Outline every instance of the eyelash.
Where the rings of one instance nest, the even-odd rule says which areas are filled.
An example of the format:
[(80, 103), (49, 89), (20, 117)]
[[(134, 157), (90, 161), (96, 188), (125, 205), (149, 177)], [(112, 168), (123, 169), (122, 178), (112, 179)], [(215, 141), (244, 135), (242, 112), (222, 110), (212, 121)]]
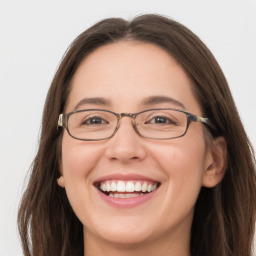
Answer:
[[(82, 123), (84, 125), (95, 125), (95, 123), (91, 124), (93, 123), (90, 123), (91, 121), (99, 119), (100, 121), (104, 121), (107, 125), (108, 122), (103, 119), (103, 118), (95, 116), (95, 117), (86, 118)], [(100, 123), (96, 123), (96, 125), (98, 124)], [(101, 122), (100, 124), (102, 124)]]

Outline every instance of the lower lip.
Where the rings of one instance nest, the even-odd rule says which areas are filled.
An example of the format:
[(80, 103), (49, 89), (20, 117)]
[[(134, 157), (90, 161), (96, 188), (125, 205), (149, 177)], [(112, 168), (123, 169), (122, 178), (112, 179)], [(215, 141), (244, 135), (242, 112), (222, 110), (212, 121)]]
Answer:
[(128, 208), (135, 207), (144, 203), (152, 198), (155, 194), (157, 190), (157, 189), (152, 192), (142, 195), (136, 197), (126, 198), (117, 198), (108, 196), (101, 192), (97, 189), (98, 192), (103, 200), (108, 204), (113, 207), (122, 208)]

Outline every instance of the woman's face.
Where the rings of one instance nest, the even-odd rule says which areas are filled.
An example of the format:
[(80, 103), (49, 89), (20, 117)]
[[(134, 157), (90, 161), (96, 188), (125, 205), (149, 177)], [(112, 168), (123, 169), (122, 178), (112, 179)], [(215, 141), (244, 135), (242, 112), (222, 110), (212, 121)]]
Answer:
[[(112, 138), (100, 141), (85, 141), (77, 140), (69, 136), (65, 129), (62, 144), (62, 158), (60, 162), (61, 169), (68, 198), (75, 213), (84, 226), (85, 239), (102, 239), (109, 242), (125, 244), (144, 243), (159, 239), (189, 237), (189, 233), (193, 216), (194, 206), (203, 181), (204, 174), (209, 164), (210, 158), (205, 143), (202, 124), (192, 122), (185, 136), (169, 140), (153, 140), (140, 137), (134, 130), (131, 117), (123, 117), (120, 122), (120, 127)], [(86, 57), (78, 68), (72, 80), (71, 91), (65, 109), (65, 114), (75, 110), (90, 109), (105, 109), (120, 113), (132, 113), (153, 108), (174, 108), (182, 109), (197, 115), (202, 115), (200, 107), (192, 92), (192, 83), (180, 65), (167, 52), (155, 45), (133, 41), (110, 44), (99, 48)], [(143, 195), (137, 192), (119, 193), (118, 198), (108, 196), (102, 193), (96, 185), (110, 184), (119, 182), (120, 188), (125, 184), (126, 188), (133, 185), (145, 183), (158, 186), (153, 192)], [(134, 197), (120, 198), (120, 194), (135, 194)]]

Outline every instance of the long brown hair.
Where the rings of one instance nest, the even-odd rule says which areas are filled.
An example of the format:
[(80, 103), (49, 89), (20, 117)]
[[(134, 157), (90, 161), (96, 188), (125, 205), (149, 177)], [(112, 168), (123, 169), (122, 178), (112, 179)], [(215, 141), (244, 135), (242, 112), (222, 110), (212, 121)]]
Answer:
[(58, 161), (61, 156), (60, 149), (62, 134), (57, 129), (57, 123), (58, 115), (63, 112), (69, 94), (71, 80), (78, 66), (85, 57), (95, 49), (103, 45), (123, 40), (135, 40), (155, 44), (163, 48), (181, 64), (194, 83), (194, 92), (205, 116), (209, 117), (218, 129), (211, 131), (213, 137), (224, 136), (227, 142), (228, 160), (226, 175), (220, 184), (213, 188), (202, 188), (196, 204), (191, 233), (191, 256), (252, 256), (253, 239), (256, 211), (256, 186), (255, 159), (253, 149), (246, 135), (226, 80), (216, 60), (200, 39), (184, 26), (170, 19), (157, 15), (142, 15), (129, 22), (120, 18), (106, 19), (96, 24), (84, 32), (73, 42), (63, 58), (50, 87), (44, 107), (40, 142), (38, 152), (34, 160), (28, 185), (21, 202), (18, 217), (19, 230), (25, 256), (83, 256), (83, 227), (71, 208), (64, 190), (58, 186), (56, 180), (59, 175)]

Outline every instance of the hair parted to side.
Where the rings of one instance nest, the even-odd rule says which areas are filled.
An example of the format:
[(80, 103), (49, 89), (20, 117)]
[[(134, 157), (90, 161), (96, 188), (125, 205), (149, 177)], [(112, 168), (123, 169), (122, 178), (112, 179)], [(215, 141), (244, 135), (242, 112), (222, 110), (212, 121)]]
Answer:
[(67, 51), (55, 75), (48, 93), (44, 108), (40, 142), (38, 151), (32, 166), (30, 179), (19, 208), (18, 220), (19, 230), (25, 256), (82, 256), (84, 251), (83, 244), (83, 227), (71, 208), (64, 189), (60, 188), (56, 181), (59, 176), (58, 162), (61, 157), (61, 144), (62, 134), (57, 129), (57, 122), (59, 114), (63, 112), (68, 98), (72, 78), (82, 60), (95, 49), (103, 45), (126, 40), (133, 40), (156, 44), (163, 48), (181, 64), (194, 83), (194, 93), (202, 109), (204, 115), (211, 119), (217, 127), (217, 131), (210, 131), (213, 137), (224, 136), (227, 142), (228, 165), (225, 177), (220, 184), (213, 188), (202, 188), (196, 204), (191, 233), (191, 256), (252, 256), (253, 237), (255, 224), (256, 210), (255, 200), (256, 196), (256, 179), (254, 151), (246, 135), (226, 80), (216, 60), (200, 39), (184, 26), (173, 20), (157, 15), (148, 14), (140, 16), (129, 22), (120, 18), (106, 19), (96, 24), (81, 34), (71, 45)]

